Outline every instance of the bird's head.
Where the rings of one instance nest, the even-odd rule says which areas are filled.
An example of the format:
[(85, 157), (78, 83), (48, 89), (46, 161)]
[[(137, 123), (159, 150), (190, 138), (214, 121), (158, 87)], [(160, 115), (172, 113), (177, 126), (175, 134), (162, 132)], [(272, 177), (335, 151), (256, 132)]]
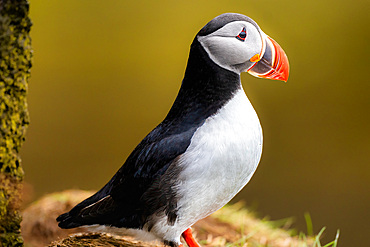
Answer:
[(210, 57), (216, 64), (225, 69), (238, 73), (247, 72), (254, 76), (269, 79), (287, 81), (289, 74), (289, 65), (287, 56), (278, 43), (271, 38), (262, 31), (255, 21), (248, 17), (240, 14), (230, 13), (226, 13), (215, 18), (205, 25), (198, 33), (196, 37)]

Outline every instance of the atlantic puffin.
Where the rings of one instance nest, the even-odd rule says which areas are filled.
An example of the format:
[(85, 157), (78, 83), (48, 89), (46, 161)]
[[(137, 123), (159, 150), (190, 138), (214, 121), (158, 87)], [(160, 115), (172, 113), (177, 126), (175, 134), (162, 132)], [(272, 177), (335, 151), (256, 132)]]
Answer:
[(147, 239), (157, 239), (170, 246), (176, 247), (183, 246), (180, 240), (181, 235), (190, 247), (200, 246), (193, 237), (190, 229), (194, 223), (218, 210), (233, 198), (250, 180), (260, 161), (262, 150), (262, 129), (257, 115), (242, 87), (240, 75), (243, 71), (257, 77), (287, 81), (289, 72), (289, 66), (287, 56), (279, 45), (262, 31), (255, 21), (245, 15), (233, 13), (227, 13), (216, 17), (206, 24), (196, 35), (191, 45), (188, 61), (181, 87), (175, 100), (165, 119), (142, 140), (129, 156), (123, 165), (107, 184), (96, 193), (57, 218), (60, 228), (71, 228), (87, 226), (95, 230), (115, 232), (134, 235)]

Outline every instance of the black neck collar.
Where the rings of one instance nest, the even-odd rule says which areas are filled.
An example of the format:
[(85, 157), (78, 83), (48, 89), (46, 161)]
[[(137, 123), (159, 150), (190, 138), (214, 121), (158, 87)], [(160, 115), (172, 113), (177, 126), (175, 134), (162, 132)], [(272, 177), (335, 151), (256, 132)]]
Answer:
[(219, 66), (212, 61), (205, 50), (199, 42), (196, 37), (192, 43), (186, 70), (179, 93), (172, 107), (165, 120), (170, 121), (179, 120), (192, 121), (196, 124), (214, 114), (227, 102), (232, 98), (234, 94), (241, 86), (240, 79), (240, 75), (234, 72), (225, 69)]

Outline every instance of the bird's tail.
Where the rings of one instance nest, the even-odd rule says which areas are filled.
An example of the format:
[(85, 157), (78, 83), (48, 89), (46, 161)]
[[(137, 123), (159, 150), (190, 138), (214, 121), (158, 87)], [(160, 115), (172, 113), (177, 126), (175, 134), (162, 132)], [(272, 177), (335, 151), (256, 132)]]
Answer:
[(112, 180), (96, 193), (81, 202), (74, 207), (68, 212), (61, 215), (57, 217), (56, 221), (59, 222), (58, 225), (60, 228), (67, 229), (74, 228), (82, 226), (87, 225), (97, 224), (105, 222), (106, 213), (109, 212), (115, 208), (115, 204), (114, 201), (109, 194), (110, 187), (114, 178), (113, 176)]
[(64, 229), (66, 229), (75, 228), (83, 225), (83, 224), (75, 222), (74, 219), (74, 217), (70, 216), (70, 213), (68, 212), (57, 217), (58, 226)]

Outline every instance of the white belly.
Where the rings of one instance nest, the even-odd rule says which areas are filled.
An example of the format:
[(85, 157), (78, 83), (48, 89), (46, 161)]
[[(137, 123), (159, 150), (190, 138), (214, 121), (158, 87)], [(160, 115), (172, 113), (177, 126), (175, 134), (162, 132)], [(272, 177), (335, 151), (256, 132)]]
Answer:
[(255, 171), (259, 162), (262, 151), (262, 129), (257, 115), (244, 92), (241, 88), (228, 103), (213, 116), (207, 119), (205, 123), (195, 132), (188, 148), (180, 158), (177, 165), (181, 166), (183, 170), (180, 174), (178, 182), (179, 200), (177, 205), (180, 207), (177, 213), (178, 217), (174, 226), (169, 226), (163, 222), (158, 222), (162, 227), (155, 227), (157, 231), (165, 231), (159, 235), (173, 235), (175, 231), (179, 231), (179, 234), (199, 220), (207, 216), (222, 207), (234, 197), (247, 183)]

